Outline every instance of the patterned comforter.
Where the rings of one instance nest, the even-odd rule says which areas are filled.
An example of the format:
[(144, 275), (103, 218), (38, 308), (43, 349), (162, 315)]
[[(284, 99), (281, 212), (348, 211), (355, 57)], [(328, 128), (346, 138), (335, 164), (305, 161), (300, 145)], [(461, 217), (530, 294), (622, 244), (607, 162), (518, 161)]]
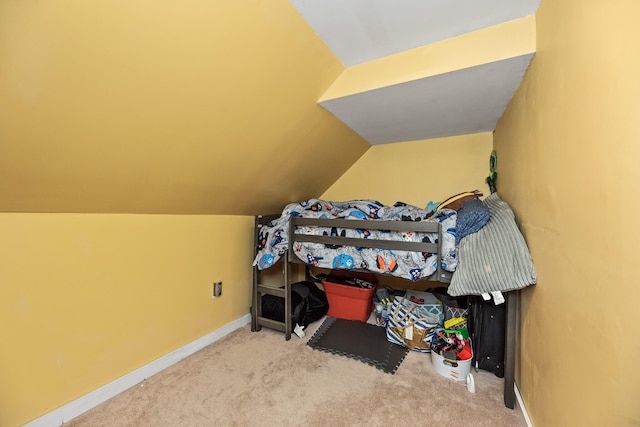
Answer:
[[(254, 263), (259, 269), (266, 269), (278, 261), (288, 248), (289, 219), (294, 216), (310, 218), (333, 218), (369, 220), (424, 221), (436, 221), (442, 223), (442, 268), (453, 273), (457, 265), (455, 234), (456, 218), (456, 210), (442, 209), (436, 212), (399, 202), (391, 206), (386, 206), (374, 200), (358, 200), (343, 202), (329, 202), (316, 199), (310, 199), (299, 203), (293, 203), (286, 206), (280, 218), (263, 227), (259, 233), (258, 251)], [(390, 275), (415, 281), (427, 278), (437, 270), (437, 254), (418, 252), (331, 245), (307, 242), (295, 242), (293, 246), (295, 255), (306, 263), (323, 268), (362, 269), (376, 273)], [(435, 243), (437, 239), (437, 233), (398, 232), (361, 229), (348, 229), (312, 227), (299, 227), (298, 232), (321, 235), (337, 235), (362, 238)]]

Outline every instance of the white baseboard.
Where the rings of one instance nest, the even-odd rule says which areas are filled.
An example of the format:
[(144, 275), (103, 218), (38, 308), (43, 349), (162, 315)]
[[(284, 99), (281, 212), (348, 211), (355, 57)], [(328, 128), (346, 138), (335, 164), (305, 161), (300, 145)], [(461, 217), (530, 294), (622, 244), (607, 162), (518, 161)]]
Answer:
[(533, 425), (527, 411), (523, 401), (516, 384), (514, 382), (514, 389), (517, 401), (525, 419), (525, 421), (528, 427), (533, 427)]
[(236, 330), (250, 323), (252, 317), (248, 314), (214, 331), (131, 372), (99, 388), (52, 411), (24, 425), (23, 427), (43, 427), (60, 426), (65, 423), (122, 392), (176, 363)]

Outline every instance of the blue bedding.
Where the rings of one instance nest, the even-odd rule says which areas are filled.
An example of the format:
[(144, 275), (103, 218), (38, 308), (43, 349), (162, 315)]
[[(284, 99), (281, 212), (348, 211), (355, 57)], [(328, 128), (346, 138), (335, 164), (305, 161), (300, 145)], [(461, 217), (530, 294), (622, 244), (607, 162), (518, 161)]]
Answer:
[[(268, 268), (278, 261), (288, 248), (289, 219), (293, 216), (312, 218), (334, 218), (368, 220), (423, 221), (433, 221), (442, 223), (442, 257), (441, 262), (443, 269), (453, 272), (457, 265), (455, 233), (457, 212), (446, 208), (436, 212), (401, 203), (397, 203), (392, 206), (384, 205), (374, 200), (356, 200), (344, 202), (330, 202), (317, 199), (311, 199), (298, 203), (293, 203), (286, 206), (280, 217), (260, 230), (258, 250), (254, 263), (259, 269)], [(414, 281), (426, 278), (437, 270), (437, 255), (428, 253), (344, 246), (336, 246), (307, 242), (295, 242), (293, 246), (295, 255), (306, 263), (323, 268), (364, 269), (376, 273), (405, 278)], [(299, 232), (320, 235), (339, 235), (351, 237), (419, 242), (436, 242), (438, 234), (432, 233), (398, 232), (361, 229), (348, 229), (312, 227), (300, 227)]]

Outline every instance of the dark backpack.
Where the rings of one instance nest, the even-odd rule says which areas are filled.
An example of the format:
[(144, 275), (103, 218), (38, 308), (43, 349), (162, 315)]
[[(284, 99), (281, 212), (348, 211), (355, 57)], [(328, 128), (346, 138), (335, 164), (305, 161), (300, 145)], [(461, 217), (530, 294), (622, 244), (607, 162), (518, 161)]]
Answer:
[[(293, 327), (297, 324), (303, 328), (325, 316), (329, 307), (328, 301), (325, 292), (318, 287), (314, 282), (308, 281), (302, 281), (292, 285), (291, 299), (292, 321)], [(267, 294), (262, 296), (262, 316), (277, 321), (284, 322), (284, 298)]]

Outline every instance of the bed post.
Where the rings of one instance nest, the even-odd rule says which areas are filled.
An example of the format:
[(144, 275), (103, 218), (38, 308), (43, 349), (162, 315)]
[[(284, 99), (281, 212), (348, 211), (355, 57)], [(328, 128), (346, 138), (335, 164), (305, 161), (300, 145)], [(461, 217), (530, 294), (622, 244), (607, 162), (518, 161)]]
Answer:
[[(252, 300), (251, 311), (251, 331), (255, 332), (260, 330), (260, 326), (258, 322), (258, 318), (261, 314), (258, 308), (259, 301), (258, 294), (258, 286), (260, 278), (259, 277), (260, 274), (257, 266), (253, 266)], [(259, 229), (260, 225), (261, 215), (257, 215), (255, 218), (254, 228), (254, 249), (253, 253), (254, 257), (257, 255), (258, 238)]]
[(442, 263), (442, 244), (443, 246), (442, 237), (442, 225), (439, 221), (438, 226), (438, 230), (437, 253), (437, 261), (436, 276), (438, 282), (442, 281), (443, 276)]
[[(262, 279), (262, 275), (260, 270), (257, 265), (253, 266), (253, 276), (251, 316), (251, 331), (260, 331), (263, 326), (285, 332), (286, 341), (290, 339), (292, 330), (291, 313), (291, 297), (292, 281), (289, 251), (286, 250), (282, 258), (283, 264), (283, 282), (281, 286), (277, 286), (261, 283)], [(284, 302), (285, 319), (283, 321), (275, 320), (271, 318), (263, 317), (262, 306), (262, 298), (265, 294), (283, 298)], [(262, 226), (279, 217), (279, 215), (256, 215), (256, 226), (254, 243), (257, 256), (257, 250), (259, 238), (259, 232)]]
[(285, 336), (285, 340), (290, 340), (293, 328), (292, 323), (292, 317), (291, 294), (292, 284), (291, 269), (292, 243), (294, 226), (290, 224), (288, 247), (283, 256), (284, 267), (284, 291), (285, 311), (284, 316)]
[(511, 291), (506, 293), (506, 314), (505, 337), (505, 365), (504, 388), (504, 400), (505, 406), (511, 409), (515, 408), (515, 392), (514, 388), (515, 374), (515, 351), (516, 329), (516, 324), (517, 296), (520, 291)]

